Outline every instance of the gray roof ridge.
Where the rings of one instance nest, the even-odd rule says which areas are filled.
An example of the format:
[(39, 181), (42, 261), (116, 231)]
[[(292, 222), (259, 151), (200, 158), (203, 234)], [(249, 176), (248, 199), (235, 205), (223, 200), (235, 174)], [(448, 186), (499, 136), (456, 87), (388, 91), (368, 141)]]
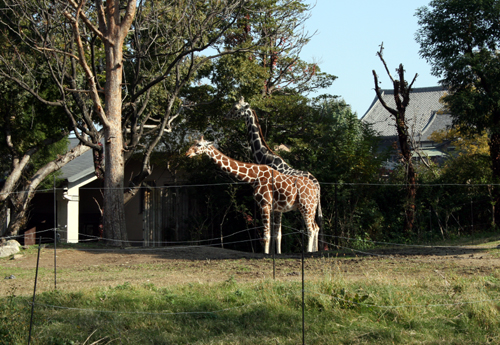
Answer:
[[(429, 87), (412, 87), (411, 92), (412, 93), (425, 92), (440, 91), (447, 90), (447, 88), (442, 86), (431, 86)], [(384, 94), (394, 94), (394, 89), (381, 89), (381, 90), (383, 93)], [(375, 98), (377, 98), (376, 95)]]
[(427, 129), (430, 128), (434, 121), (435, 121), (438, 111), (432, 111), (431, 115), (429, 119), (423, 128), (421, 129), (420, 134), (421, 135), (426, 132)]
[[(443, 91), (447, 89), (446, 87), (440, 86), (430, 86), (426, 87), (412, 87), (411, 92), (412, 93), (432, 92), (437, 91)], [(365, 113), (360, 119), (361, 120), (367, 115), (370, 110), (371, 110), (378, 100), (378, 97), (375, 95), (374, 99)], [(392, 95), (394, 94), (394, 89), (381, 89), (381, 92), (382, 96), (387, 95), (385, 94)]]
[[(94, 176), (95, 169), (94, 164), (94, 158), (92, 149), (90, 149), (66, 164), (61, 168), (61, 178), (65, 179), (69, 182), (73, 182), (77, 181), (82, 178), (86, 177), (90, 178)], [(80, 144), (80, 140), (70, 136), (69, 141), (68, 149), (72, 149)]]
[[(451, 119), (451, 114), (447, 113), (448, 112), (442, 113), (439, 112), (441, 111), (433, 111), (431, 116), (429, 120), (426, 125), (422, 128), (421, 133), (420, 133), (423, 138), (424, 136), (427, 140), (432, 133), (433, 132), (427, 133), (435, 124), (438, 120), (448, 122), (446, 118)], [(451, 126), (452, 125), (451, 121), (447, 126)]]
[[(359, 119), (362, 120), (373, 107), (378, 100), (378, 98), (376, 95), (369, 107), (366, 111), (364, 115)], [(385, 91), (386, 90), (381, 90), (382, 94), (382, 96), (384, 95)]]

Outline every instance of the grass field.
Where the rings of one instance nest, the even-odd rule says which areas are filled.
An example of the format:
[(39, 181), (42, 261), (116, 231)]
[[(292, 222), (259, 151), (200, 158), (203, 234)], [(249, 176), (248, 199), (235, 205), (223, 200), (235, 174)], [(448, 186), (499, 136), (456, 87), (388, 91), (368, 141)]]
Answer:
[[(60, 251), (61, 265), (57, 290), (53, 286), (53, 270), (43, 266), (39, 272), (40, 284), (35, 304), (31, 344), (303, 344), (301, 262), (298, 258), (289, 257), (277, 259), (277, 279), (272, 280), (270, 259), (266, 257), (193, 260), (164, 258), (150, 253), (133, 255), (122, 252), (99, 254), (96, 265), (96, 253), (72, 247)], [(308, 257), (305, 262), (305, 301), (304, 337), (307, 344), (500, 344), (500, 289), (499, 250), (494, 248), (497, 243), (483, 243), (459, 252), (439, 252), (407, 255), (397, 254), (360, 257), (330, 253), (326, 256)], [(30, 249), (21, 260), (0, 259), (0, 320), (0, 344), (26, 344), (28, 340), (36, 250)], [(48, 263), (53, 252), (47, 247), (42, 254), (42, 263)], [(9, 274), (15, 275), (16, 279), (2, 279)], [(74, 266), (68, 258), (74, 258)]]

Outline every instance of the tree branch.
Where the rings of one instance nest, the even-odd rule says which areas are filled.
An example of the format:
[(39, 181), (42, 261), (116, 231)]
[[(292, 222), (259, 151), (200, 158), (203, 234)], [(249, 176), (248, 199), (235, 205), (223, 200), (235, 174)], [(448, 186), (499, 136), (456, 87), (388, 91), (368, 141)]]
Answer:
[(396, 110), (389, 107), (383, 98), (380, 88), (378, 85), (379, 84), (378, 77), (375, 71), (376, 70), (372, 70), (373, 76), (374, 76), (375, 90), (377, 97), (384, 108), (390, 113), (395, 116), (399, 115), (398, 114), (398, 112)]
[(103, 123), (104, 126), (109, 128), (111, 124), (107, 118), (105, 113), (98, 93), (95, 76), (93, 74), (85, 59), (85, 53), (79, 29), (78, 20), (81, 10), (81, 8), (77, 8), (76, 17), (72, 20), (72, 24), (74, 29), (74, 37), (77, 45), (77, 49), (80, 57), (79, 64), (83, 69), (87, 78), (88, 84), (90, 88), (90, 94), (91, 98), (94, 103), (94, 107), (96, 110), (97, 114)]
[(387, 65), (384, 58), (383, 57), (383, 52), (384, 48), (383, 45), (383, 41), (380, 46), (380, 49), (378, 53), (377, 51), (377, 56), (379, 57), (382, 62), (387, 73), (387, 74), (391, 80), (394, 85), (395, 81), (390, 73)]

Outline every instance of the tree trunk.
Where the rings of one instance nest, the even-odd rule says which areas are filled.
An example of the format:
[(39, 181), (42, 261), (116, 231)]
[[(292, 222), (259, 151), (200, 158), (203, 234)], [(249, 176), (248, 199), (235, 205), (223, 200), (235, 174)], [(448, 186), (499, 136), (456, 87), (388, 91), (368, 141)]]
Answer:
[(12, 236), (17, 236), (20, 230), (22, 230), (27, 220), (26, 220), (29, 205), (36, 193), (37, 188), (44, 179), (52, 173), (59, 170), (66, 164), (78, 157), (90, 149), (90, 147), (80, 144), (55, 160), (48, 163), (38, 170), (31, 179), (26, 182), (23, 188), (23, 192), (14, 194), (14, 190), (2, 191), (2, 193), (6, 193), (14, 207), (11, 211), (11, 220), (7, 230), (6, 234)]
[(121, 132), (114, 129), (107, 129), (108, 142), (106, 143), (105, 156), (104, 202), (103, 213), (104, 237), (110, 239), (109, 244), (115, 246), (128, 246), (128, 241), (125, 220), (123, 191), (124, 167), (122, 151), (123, 149)]
[[(13, 202), (17, 205), (11, 210), (11, 219), (8, 227), (7, 234), (10, 236), (17, 236), (27, 223), (28, 219), (27, 220), (28, 214), (27, 215), (28, 207), (23, 207), (18, 204), (23, 204), (23, 200), (16, 200)], [(34, 194), (28, 200), (31, 201)]]
[(119, 38), (114, 40), (115, 44), (106, 44), (106, 65), (105, 107), (106, 116), (109, 125), (105, 129), (105, 163), (104, 196), (103, 218), (104, 226), (104, 236), (110, 240), (109, 244), (115, 246), (128, 246), (128, 241), (125, 221), (123, 188), (124, 174), (123, 139), (121, 120), (122, 98), (122, 75), (123, 71), (122, 58), (122, 39)]
[(415, 212), (416, 208), (415, 204), (416, 196), (416, 175), (412, 161), (412, 151), (410, 143), (410, 136), (406, 122), (405, 113), (410, 100), (410, 92), (417, 77), (417, 73), (412, 82), (408, 85), (404, 77), (404, 67), (400, 63), (398, 70), (399, 80), (393, 78), (390, 73), (382, 54), (383, 50), (383, 45), (381, 45), (380, 51), (377, 53), (383, 64), (388, 75), (393, 83), (394, 95), (394, 100), (396, 105), (396, 109), (389, 107), (384, 100), (379, 85), (377, 74), (373, 69), (376, 95), (382, 105), (395, 119), (396, 126), (400, 149), (406, 169), (407, 199), (405, 205), (405, 220), (403, 229), (405, 234), (409, 234), (412, 232), (415, 219)]
[(406, 169), (407, 193), (407, 199), (405, 205), (405, 221), (403, 229), (406, 235), (412, 233), (415, 217), (416, 184), (416, 175), (412, 160), (412, 151), (409, 144), (410, 140), (407, 130), (407, 127), (405, 121), (405, 108), (401, 114), (401, 110), (396, 119), (396, 123), (400, 147)]
[[(99, 12), (99, 27), (103, 33), (106, 59), (106, 81), (104, 89), (105, 99), (105, 114), (103, 118), (105, 131), (105, 164), (103, 221), (105, 237), (111, 240), (109, 244), (115, 246), (129, 246), (125, 221), (124, 202), (124, 164), (122, 122), (122, 106), (123, 48), (124, 40), (130, 28), (135, 15), (137, 2), (132, 0), (122, 3), (118, 0), (106, 1), (105, 10)], [(99, 106), (97, 97), (95, 106)], [(103, 3), (98, 1), (99, 7)]]
[(413, 165), (411, 159), (407, 164), (407, 183), (408, 181), (407, 190), (407, 202), (405, 212), (406, 214), (404, 227), (404, 231), (407, 235), (412, 233), (415, 220), (416, 200), (416, 176)]
[[(493, 178), (493, 182), (496, 184), (500, 183), (500, 133), (493, 132), (491, 136), (489, 144), (491, 161), (492, 167)], [(493, 214), (492, 225), (496, 227), (496, 225), (500, 219), (500, 207), (496, 207), (496, 205), (500, 205), (500, 191), (499, 187), (495, 185), (492, 190), (493, 204)]]
[(0, 192), (0, 202), (4, 202), (15, 189), (20, 180), (26, 165), (30, 163), (32, 154), (30, 152), (35, 150), (32, 150), (24, 155), (22, 159), (16, 159), (16, 162), (14, 162), (12, 170), (8, 176)]

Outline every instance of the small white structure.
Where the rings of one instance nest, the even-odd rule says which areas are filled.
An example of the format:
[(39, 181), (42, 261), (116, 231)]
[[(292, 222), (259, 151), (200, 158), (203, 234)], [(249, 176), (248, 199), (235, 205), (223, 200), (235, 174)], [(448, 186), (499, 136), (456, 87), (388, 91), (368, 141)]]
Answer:
[[(164, 245), (161, 241), (171, 240), (176, 241), (184, 240), (188, 233), (185, 227), (189, 226), (189, 218), (195, 208), (196, 200), (192, 199), (186, 188), (179, 188), (174, 186), (184, 181), (175, 175), (184, 176), (184, 172), (172, 174), (167, 167), (158, 166), (144, 183), (144, 187), (125, 206), (125, 213), (128, 238), (132, 245), (157, 246)], [(63, 243), (77, 243), (83, 240), (95, 241), (104, 235), (102, 231), (103, 182), (95, 176), (93, 151), (89, 150), (62, 167), (58, 179), (65, 180), (56, 192), (56, 225), (58, 236)], [(46, 220), (45, 228), (52, 228), (54, 216), (54, 198), (52, 190), (36, 194), (33, 204), (33, 218), (37, 220), (32, 226), (40, 225), (40, 221)], [(140, 169), (141, 162), (132, 160), (125, 165), (125, 176), (131, 176)], [(79, 141), (75, 138), (70, 139), (70, 148), (78, 145)], [(35, 231), (44, 230), (43, 225)]]
[[(60, 177), (66, 180), (66, 187), (62, 190), (58, 191), (57, 196), (57, 227), (60, 231), (61, 239), (68, 243), (78, 243), (79, 239), (80, 215), (81, 217), (80, 206), (80, 188), (89, 184), (97, 179), (94, 172), (93, 157), (93, 151), (89, 150), (67, 164), (61, 169), (62, 175)], [(78, 139), (70, 139), (71, 148), (78, 144)]]

